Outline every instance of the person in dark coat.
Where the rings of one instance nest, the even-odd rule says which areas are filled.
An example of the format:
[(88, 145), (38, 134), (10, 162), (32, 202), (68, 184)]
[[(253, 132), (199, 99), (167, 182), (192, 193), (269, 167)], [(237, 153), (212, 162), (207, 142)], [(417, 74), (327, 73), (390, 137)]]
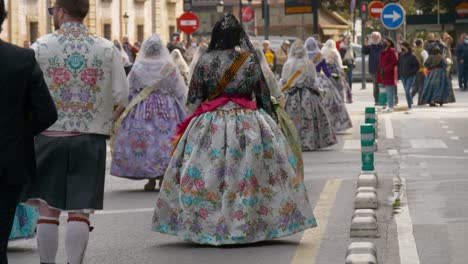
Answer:
[(459, 49), (461, 49), (459, 60), (459, 63), (463, 65), (463, 89), (461, 90), (466, 91), (468, 88), (468, 35), (465, 35), (464, 38), (463, 46)]
[(466, 91), (467, 88), (468, 87), (464, 86), (464, 66), (462, 62), (461, 62), (463, 54), (463, 51), (464, 47), (468, 45), (464, 43), (464, 41), (466, 34), (462, 33), (455, 49), (455, 56), (457, 60), (458, 72), (457, 70), (458, 75), (458, 79), (459, 87), (460, 91)]
[[(23, 188), (35, 174), (36, 167), (34, 145), (34, 136), (45, 130), (57, 120), (57, 111), (46, 84), (43, 78), (43, 74), (36, 61), (34, 51), (29, 49), (21, 48), (0, 40), (0, 86), (0, 263), (4, 264), (8, 263), (6, 254), (8, 242), (15, 213)], [(4, 0), (0, 0), (0, 28), (7, 15)]]
[(408, 106), (406, 113), (410, 113), (413, 103), (412, 99), (411, 90), (415, 82), (416, 76), (418, 73), (420, 68), (420, 64), (418, 59), (414, 53), (412, 48), (410, 44), (406, 41), (401, 44), (401, 52), (399, 55), (399, 61), (398, 70), (399, 76), (402, 80), (405, 92), (407, 102)]
[(381, 36), (379, 32), (373, 32), (371, 35), (371, 39), (366, 41), (362, 50), (365, 55), (369, 55), (368, 66), (369, 72), (373, 81), (373, 93), (374, 99), (376, 106), (378, 103), (378, 99), (379, 91), (378, 86), (376, 80), (377, 73), (377, 69), (379, 64), (380, 54), (384, 48), (383, 44), (381, 40)]
[(377, 78), (377, 82), (385, 87), (387, 95), (387, 107), (386, 112), (393, 112), (394, 104), (394, 94), (396, 91), (398, 72), (397, 73), (398, 59), (397, 54), (393, 40), (389, 38), (384, 38), (382, 43), (383, 43), (384, 50), (381, 52), (380, 57), (379, 64), (377, 70), (378, 73)]

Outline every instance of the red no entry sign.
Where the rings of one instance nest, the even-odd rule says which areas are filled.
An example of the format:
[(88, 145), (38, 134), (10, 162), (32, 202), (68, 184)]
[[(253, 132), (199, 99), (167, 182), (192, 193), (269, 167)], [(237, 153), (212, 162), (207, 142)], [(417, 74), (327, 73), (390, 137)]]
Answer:
[(384, 7), (384, 5), (382, 2), (378, 1), (374, 1), (370, 3), (368, 9), (369, 9), (369, 13), (372, 18), (376, 19), (380, 19), (381, 17), (382, 11)]
[(200, 23), (199, 22), (199, 18), (192, 12), (189, 11), (184, 13), (178, 18), (177, 23), (179, 29), (183, 32), (187, 34), (191, 34), (195, 32), (199, 27)]

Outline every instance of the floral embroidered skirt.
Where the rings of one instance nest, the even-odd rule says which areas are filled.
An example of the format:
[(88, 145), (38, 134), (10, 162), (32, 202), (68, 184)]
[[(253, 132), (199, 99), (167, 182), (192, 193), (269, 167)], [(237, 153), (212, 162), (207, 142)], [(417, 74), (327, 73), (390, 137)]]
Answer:
[(444, 69), (435, 69), (430, 72), (426, 77), (424, 82), (424, 86), (421, 98), (421, 104), (438, 103), (442, 103), (442, 104), (455, 102), (454, 92), (451, 84), (451, 80), (449, 80)]
[(146, 179), (151, 179), (162, 177), (170, 160), (170, 154), (172, 146), (170, 138), (174, 135), (177, 124), (185, 118), (185, 113), (182, 106), (174, 96), (153, 93), (147, 98), (135, 107), (123, 121), (121, 127), (116, 136), (113, 148), (113, 157), (111, 165), (111, 175), (137, 180)]
[(339, 132), (343, 131), (352, 127), (352, 123), (343, 99), (339, 92), (337, 87), (334, 82), (322, 74), (317, 74), (316, 85), (320, 88), (325, 91), (325, 95), (323, 101), (324, 107), (328, 110), (329, 114), (329, 119), (335, 132)]
[(279, 127), (269, 115), (262, 110), (249, 110), (240, 108), (231, 102), (215, 111), (205, 113), (193, 119), (178, 145), (164, 177), (165, 179), (157, 201), (153, 221), (153, 231), (180, 237), (180, 239), (202, 244), (216, 245), (250, 243), (291, 235), (316, 226), (316, 224), (296, 159)]
[(337, 138), (329, 118), (329, 114), (323, 104), (321, 97), (314, 91), (317, 88), (310, 88), (300, 85), (295, 85), (286, 90), (286, 101), (285, 110), (293, 121), (300, 135), (303, 150), (307, 151), (325, 148), (333, 145), (337, 143)]
[(33, 207), (25, 205), (17, 205), (16, 211), (12, 228), (9, 238), (10, 240), (23, 239), (31, 238), (35, 236), (36, 231), (36, 227), (37, 221), (39, 217), (39, 214), (37, 209)]

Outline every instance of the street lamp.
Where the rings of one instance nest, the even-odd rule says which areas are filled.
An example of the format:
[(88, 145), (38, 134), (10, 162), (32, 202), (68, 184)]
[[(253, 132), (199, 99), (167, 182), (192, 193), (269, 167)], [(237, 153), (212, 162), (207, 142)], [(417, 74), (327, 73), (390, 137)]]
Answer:
[(128, 33), (128, 21), (130, 16), (126, 13), (128, 12), (125, 12), (123, 16), (125, 27), (125, 35), (129, 34)]
[(224, 2), (221, 0), (220, 0), (216, 6), (217, 13), (221, 14), (222, 13), (224, 12)]

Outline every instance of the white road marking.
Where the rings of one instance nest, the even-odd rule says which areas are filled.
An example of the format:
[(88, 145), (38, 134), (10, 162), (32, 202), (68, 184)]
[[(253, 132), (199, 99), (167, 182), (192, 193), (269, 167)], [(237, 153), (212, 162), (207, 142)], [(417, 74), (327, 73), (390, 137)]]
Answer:
[(388, 116), (385, 120), (386, 137), (388, 139), (394, 139), (394, 133), (391, 119), (388, 118)]
[(343, 147), (343, 150), (360, 150), (361, 148), (361, 144), (360, 140), (345, 140)]
[(455, 136), (451, 136), (450, 139), (455, 140), (459, 140), (459, 137)]
[[(400, 263), (409, 264), (419, 264), (420, 262), (419, 257), (417, 252), (417, 248), (415, 240), (413, 233), (413, 227), (407, 200), (406, 193), (406, 179), (403, 178), (400, 199), (401, 207), (398, 214), (395, 214), (395, 220), (397, 227), (398, 239), (400, 258)], [(397, 179), (393, 180), (397, 182)]]
[(441, 127), (444, 129), (448, 129), (450, 127), (446, 125), (445, 125)]
[(118, 214), (131, 213), (148, 212), (152, 212), (156, 209), (154, 208), (136, 208), (132, 209), (128, 209), (114, 210), (110, 210), (96, 211), (95, 214), (97, 215), (101, 215)]
[(441, 140), (437, 139), (413, 139), (411, 140), (410, 141), (411, 147), (414, 149), (444, 149), (448, 148), (446, 144)]
[(446, 133), (449, 134), (454, 134), (454, 131), (450, 130), (447, 130)]
[(463, 153), (468, 153), (468, 149), (463, 151), (465, 152)]
[(391, 156), (398, 156), (398, 150), (394, 149), (388, 149), (388, 154)]
[(335, 202), (337, 193), (340, 188), (343, 179), (337, 179), (335, 180), (328, 180), (320, 195), (319, 201), (317, 203), (314, 212), (318, 227), (306, 230), (304, 233), (293, 258), (291, 264), (315, 264), (319, 251), (322, 238), (327, 226), (329, 216), (332, 208)]
[(460, 156), (438, 156), (426, 155), (408, 154), (410, 155), (405, 155), (401, 158), (422, 158), (426, 159), (430, 158), (437, 159), (448, 159), (463, 160), (467, 160), (468, 158), (468, 157)]
[(445, 120), (441, 120), (438, 122), (442, 123), (445, 123)]

